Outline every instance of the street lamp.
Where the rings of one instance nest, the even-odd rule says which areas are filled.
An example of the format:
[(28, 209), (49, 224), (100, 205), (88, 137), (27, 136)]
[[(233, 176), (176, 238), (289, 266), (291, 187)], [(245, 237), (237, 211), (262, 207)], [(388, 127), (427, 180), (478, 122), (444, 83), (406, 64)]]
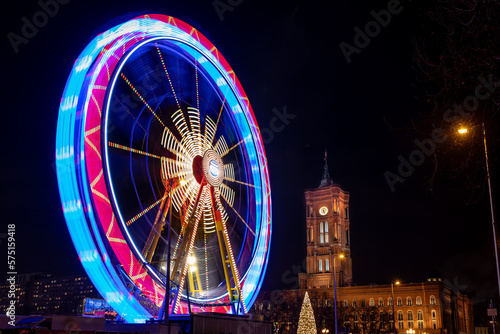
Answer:
[(391, 298), (392, 304), (392, 316), (393, 324), (392, 322), (393, 330), (393, 334), (397, 333), (396, 332), (395, 327), (395, 316), (394, 299), (394, 285), (398, 285), (401, 283), (398, 281), (394, 281), (396, 282), (391, 282), (391, 292), (392, 300)]
[[(495, 225), (495, 219), (492, 198), (492, 193), (490, 173), (489, 168), (489, 164), (485, 128), (484, 122), (481, 123), (482, 128), (485, 158), (486, 167), (488, 184), (489, 190), (489, 196), (491, 215), (492, 226), (494, 242), (494, 246), (496, 265), (499, 293), (500, 295), (500, 274), (498, 257), (497, 244), (496, 232)], [(465, 134), (468, 132), (468, 128), (462, 127), (458, 130), (459, 134)]]
[(336, 281), (336, 265), (335, 260), (337, 256), (341, 259), (345, 257), (344, 256), (343, 254), (333, 254), (333, 260), (334, 286), (334, 304), (335, 324), (335, 334), (337, 334), (337, 300)]
[(325, 328), (324, 329), (323, 328), (321, 332), (324, 333), (329, 333), (329, 330)]

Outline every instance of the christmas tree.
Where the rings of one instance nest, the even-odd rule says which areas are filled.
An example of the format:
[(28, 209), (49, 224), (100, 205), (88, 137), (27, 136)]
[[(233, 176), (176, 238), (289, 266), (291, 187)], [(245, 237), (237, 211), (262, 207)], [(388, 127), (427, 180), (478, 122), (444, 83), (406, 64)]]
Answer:
[(311, 303), (307, 292), (306, 292), (301, 310), (299, 318), (298, 328), (297, 333), (300, 334), (308, 334), (317, 333), (316, 325), (314, 315)]

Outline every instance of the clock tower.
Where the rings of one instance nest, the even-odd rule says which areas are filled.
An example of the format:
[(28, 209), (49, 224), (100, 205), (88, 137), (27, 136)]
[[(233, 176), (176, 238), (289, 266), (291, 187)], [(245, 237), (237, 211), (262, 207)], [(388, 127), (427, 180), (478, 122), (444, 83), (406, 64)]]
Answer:
[(349, 200), (349, 194), (331, 180), (328, 169), (326, 151), (323, 177), (318, 188), (305, 190), (306, 210), (307, 248), (306, 269), (307, 273), (299, 273), (300, 288), (305, 289), (324, 288), (333, 287), (335, 278), (337, 286), (346, 286), (352, 283), (352, 263), (350, 251)]

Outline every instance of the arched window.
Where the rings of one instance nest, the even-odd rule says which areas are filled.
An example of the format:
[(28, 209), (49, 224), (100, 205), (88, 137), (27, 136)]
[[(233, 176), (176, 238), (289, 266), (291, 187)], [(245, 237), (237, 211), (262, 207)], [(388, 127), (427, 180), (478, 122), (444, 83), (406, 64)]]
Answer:
[(397, 299), (397, 306), (402, 306), (402, 299), (403, 298), (399, 297)]
[(375, 306), (375, 303), (373, 298), (372, 297), (369, 301), (369, 306)]
[(420, 309), (417, 313), (417, 325), (418, 329), (422, 329), (424, 328), (423, 313)]
[(389, 297), (388, 300), (388, 306), (393, 306), (393, 301), (391, 297)]
[(400, 329), (404, 329), (404, 316), (402, 311), (398, 311), (397, 317), (398, 319), (398, 328)]
[(357, 303), (356, 300), (353, 300), (352, 305), (355, 309), (357, 307)]
[(433, 329), (437, 329), (437, 325), (436, 312), (434, 309), (431, 314), (432, 318), (432, 327)]
[(420, 296), (417, 296), (416, 301), (416, 305), (422, 305), (422, 300)]
[(344, 307), (348, 307), (348, 300), (344, 300)]
[(407, 306), (411, 306), (412, 304), (412, 298), (411, 297), (407, 297), (406, 303), (407, 301)]
[(365, 301), (363, 298), (361, 301), (361, 307), (363, 307), (363, 309), (366, 305)]
[(328, 272), (329, 270), (329, 259), (325, 259), (325, 272)]
[(378, 303), (379, 307), (383, 307), (384, 306), (384, 302), (382, 298), (379, 298), (379, 299)]
[(412, 311), (408, 311), (407, 313), (408, 325), (409, 328), (413, 328), (413, 313)]
[(318, 268), (319, 272), (322, 272), (323, 271), (322, 264), (322, 260), (320, 259), (318, 263)]
[(431, 305), (435, 305), (436, 303), (435, 297), (433, 295), (431, 296), (430, 297), (430, 303)]

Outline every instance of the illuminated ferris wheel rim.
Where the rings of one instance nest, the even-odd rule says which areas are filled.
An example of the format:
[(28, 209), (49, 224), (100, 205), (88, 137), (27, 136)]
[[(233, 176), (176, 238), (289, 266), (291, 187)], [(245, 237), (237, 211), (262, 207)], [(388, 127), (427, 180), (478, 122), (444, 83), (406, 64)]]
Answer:
[[(125, 297), (128, 293), (110, 261), (110, 254), (119, 257), (123, 266), (126, 254), (116, 253), (119, 248), (114, 248), (113, 254), (107, 251), (105, 243), (109, 243), (111, 239), (102, 238), (98, 232), (100, 223), (110, 231), (114, 223), (104, 222), (103, 217), (112, 216), (112, 209), (103, 207), (96, 193), (107, 199), (106, 187), (102, 187), (92, 164), (92, 153), (87, 146), (91, 144), (101, 144), (90, 137), (95, 133), (99, 134), (100, 130), (89, 128), (88, 124), (92, 123), (99, 105), (96, 99), (102, 102), (103, 96), (95, 89), (102, 83), (108, 84), (101, 72), (117, 64), (110, 59), (117, 54), (122, 57), (131, 47), (125, 43), (133, 44), (146, 39), (176, 39), (181, 42), (205, 51), (205, 55), (221, 72), (238, 100), (238, 105), (243, 106), (239, 111), (243, 113), (255, 146), (253, 153), (259, 168), (258, 174), (263, 186), (259, 204), (262, 206), (261, 219), (264, 225), (257, 225), (261, 230), (253, 250), (251, 267), (261, 273), (252, 277), (252, 282), (247, 281), (250, 269), (242, 277), (243, 293), (250, 306), (255, 298), (263, 278), (269, 253), (271, 220), (269, 183), (263, 145), (251, 107), (238, 80), (225, 60), (215, 47), (202, 35), (192, 27), (179, 20), (164, 15), (145, 15), (122, 24), (96, 37), (85, 49), (75, 63), (61, 100), (56, 141), (56, 162), (61, 200), (70, 233), (82, 263), (93, 282), (101, 293), (116, 310), (128, 321), (136, 322), (150, 317), (136, 300)], [(161, 291), (153, 284), (152, 292), (157, 300), (161, 297)], [(80, 126), (75, 117), (75, 113), (83, 111), (84, 117)], [(112, 238), (120, 237), (120, 231), (113, 228), (112, 233), (117, 233)], [(216, 175), (217, 167), (223, 167), (218, 163), (212, 170)], [(120, 46), (124, 49), (123, 54), (118, 53)], [(87, 77), (89, 70), (93, 70), (91, 77)], [(81, 170), (75, 169), (77, 164), (81, 166)], [(89, 180), (81, 183), (77, 180)], [(135, 281), (141, 284), (147, 281)], [(134, 261), (131, 256), (128, 261)], [(94, 101), (97, 109), (92, 105)]]

